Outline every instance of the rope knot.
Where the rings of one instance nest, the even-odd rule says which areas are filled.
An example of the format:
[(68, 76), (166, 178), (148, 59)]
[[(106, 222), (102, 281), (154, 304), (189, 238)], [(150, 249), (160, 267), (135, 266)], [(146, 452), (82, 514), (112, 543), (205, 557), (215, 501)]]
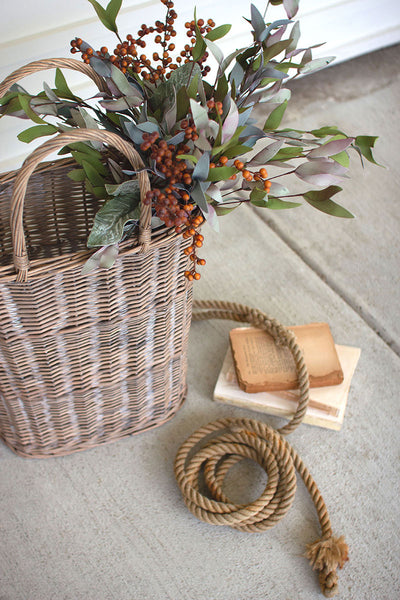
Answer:
[(307, 545), (306, 556), (309, 560), (313, 569), (320, 571), (319, 576), (319, 580), (322, 591), (326, 597), (333, 597), (338, 592), (338, 580), (337, 569), (342, 568), (344, 564), (348, 559), (348, 547), (342, 535), (338, 538), (329, 535), (329, 537), (318, 540), (311, 544)]

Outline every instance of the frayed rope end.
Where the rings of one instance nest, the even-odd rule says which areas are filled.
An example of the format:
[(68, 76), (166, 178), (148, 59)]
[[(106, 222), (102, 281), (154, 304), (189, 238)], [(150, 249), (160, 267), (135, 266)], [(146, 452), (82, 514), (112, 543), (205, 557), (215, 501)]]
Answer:
[(318, 540), (311, 544), (307, 545), (307, 549), (305, 554), (306, 558), (310, 561), (312, 568), (319, 571), (319, 580), (322, 591), (326, 597), (332, 597), (338, 593), (338, 580), (337, 569), (342, 568), (344, 564), (348, 559), (348, 547), (343, 536), (336, 538), (331, 536)]

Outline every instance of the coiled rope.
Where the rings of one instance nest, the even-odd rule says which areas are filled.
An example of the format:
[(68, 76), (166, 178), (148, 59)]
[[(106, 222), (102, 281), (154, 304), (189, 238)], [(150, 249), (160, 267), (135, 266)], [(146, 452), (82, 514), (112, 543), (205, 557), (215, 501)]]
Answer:
[[(293, 431), (301, 422), (307, 407), (309, 394), (308, 374), (302, 353), (292, 332), (260, 311), (243, 305), (218, 301), (198, 301), (194, 303), (193, 320), (199, 320), (217, 318), (245, 322), (264, 329), (273, 336), (276, 342), (289, 348), (295, 361), (299, 379), (300, 397), (296, 413), (288, 424), (278, 430), (254, 419), (240, 418), (228, 418), (215, 421), (197, 430), (181, 446), (175, 459), (175, 475), (188, 509), (199, 519), (214, 525), (227, 525), (240, 531), (259, 532), (269, 529), (281, 520), (288, 511), (293, 502), (296, 489), (296, 469), (301, 477), (315, 505), (321, 529), (321, 538), (307, 546), (306, 555), (314, 569), (319, 570), (319, 581), (325, 597), (333, 597), (338, 591), (338, 568), (342, 568), (348, 557), (348, 548), (343, 537), (333, 538), (331, 524), (326, 506), (315, 482), (301, 458), (283, 436)], [(239, 505), (231, 502), (222, 489), (224, 478), (231, 467), (244, 458), (252, 459), (264, 469), (268, 477), (267, 485), (259, 498), (248, 505)], [(201, 480), (207, 488), (206, 493), (201, 491)]]

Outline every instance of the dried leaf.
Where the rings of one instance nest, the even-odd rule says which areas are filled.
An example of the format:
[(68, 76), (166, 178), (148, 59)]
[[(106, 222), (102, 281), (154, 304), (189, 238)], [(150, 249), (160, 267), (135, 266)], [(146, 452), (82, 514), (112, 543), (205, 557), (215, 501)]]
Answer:
[(272, 23), (263, 31), (259, 37), (259, 41), (265, 41), (268, 36), (272, 30), (280, 28), (281, 26), (285, 26), (291, 22), (290, 20), (285, 19), (283, 20), (278, 20)]
[(308, 183), (319, 186), (324, 186), (340, 182), (342, 176), (346, 173), (347, 169), (334, 162), (330, 162), (318, 159), (314, 161), (301, 164), (300, 166), (296, 168), (295, 173), (299, 178)]
[(256, 40), (261, 41), (260, 37), (266, 28), (265, 22), (263, 17), (255, 5), (251, 4), (251, 24), (254, 30)]
[(262, 150), (251, 159), (247, 164), (247, 166), (259, 166), (264, 165), (270, 161), (277, 153), (284, 144), (284, 142), (280, 140), (275, 142), (274, 142)]
[(297, 14), (299, 7), (299, 0), (283, 0), (283, 5), (286, 11), (288, 18), (291, 19)]
[(307, 74), (324, 68), (334, 60), (336, 56), (327, 56), (329, 57), (315, 59), (308, 62), (299, 68), (299, 72), (303, 74)]
[(221, 143), (222, 144), (226, 143), (233, 136), (236, 131), (239, 124), (239, 113), (235, 103), (231, 98), (230, 103), (230, 108), (228, 113), (222, 126), (222, 130)]
[(112, 70), (111, 68), (112, 64), (107, 60), (101, 59), (96, 56), (90, 56), (90, 65), (96, 72), (99, 76), (107, 78), (111, 78)]
[(354, 139), (355, 138), (345, 138), (332, 141), (322, 145), (312, 150), (308, 154), (308, 158), (315, 158), (328, 157), (341, 152), (345, 150), (350, 146)]
[(97, 213), (94, 220), (94, 224), (87, 242), (88, 247), (104, 246), (118, 243), (122, 237), (125, 223), (130, 220), (137, 220), (140, 215), (140, 191), (139, 184), (136, 180), (125, 182), (119, 185), (112, 198), (105, 203)]
[(116, 67), (115, 65), (111, 64), (111, 79), (121, 94), (128, 97), (140, 98), (141, 102), (139, 104), (135, 104), (136, 107), (143, 101), (143, 97), (139, 90), (137, 86), (134, 85), (129, 82), (127, 77), (123, 74), (121, 70)]
[(193, 180), (199, 180), (206, 181), (209, 173), (210, 157), (209, 153), (204, 152), (200, 158), (197, 162), (193, 171), (192, 176)]
[(207, 129), (209, 121), (208, 117), (208, 113), (206, 109), (194, 100), (190, 98), (190, 106), (193, 118), (198, 131), (201, 131)]

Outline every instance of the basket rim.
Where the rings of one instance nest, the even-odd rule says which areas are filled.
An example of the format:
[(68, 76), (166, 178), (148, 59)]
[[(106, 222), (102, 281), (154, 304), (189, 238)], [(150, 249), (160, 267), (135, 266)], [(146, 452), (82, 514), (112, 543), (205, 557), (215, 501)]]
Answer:
[[(84, 264), (88, 258), (100, 248), (86, 248), (75, 252), (71, 252), (48, 258), (42, 258), (29, 260), (29, 274), (28, 281), (59, 271), (67, 271)], [(151, 231), (151, 239), (148, 251), (152, 250), (161, 246), (172, 238), (182, 236), (175, 232), (175, 228), (166, 228), (165, 226), (159, 229)], [(74, 166), (75, 162), (72, 157), (63, 157), (63, 158), (44, 161), (36, 168), (34, 174), (42, 174), (55, 168), (64, 168), (70, 164)], [(142, 252), (142, 246), (137, 238), (131, 238), (119, 244), (120, 249), (118, 258), (137, 253)], [(10, 264), (0, 266), (0, 283), (4, 283), (15, 282), (16, 271), (10, 254)], [(0, 194), (3, 186), (13, 185), (15, 178), (20, 169), (13, 170), (0, 173)]]
[[(34, 279), (38, 279), (44, 275), (48, 275), (55, 272), (65, 272), (75, 268), (84, 264), (89, 257), (99, 249), (86, 249), (84, 250), (45, 259), (35, 259), (29, 262), (29, 277), (27, 283)], [(169, 229), (164, 228), (158, 232), (154, 232), (153, 237), (149, 245), (148, 252), (162, 246), (172, 239), (181, 237), (181, 234), (177, 234), (173, 228)], [(142, 246), (136, 239), (129, 239), (119, 244), (120, 251), (117, 260), (123, 257), (134, 254), (138, 254), (142, 252)], [(0, 283), (4, 283), (15, 282), (16, 274), (14, 264), (0, 266)]]

